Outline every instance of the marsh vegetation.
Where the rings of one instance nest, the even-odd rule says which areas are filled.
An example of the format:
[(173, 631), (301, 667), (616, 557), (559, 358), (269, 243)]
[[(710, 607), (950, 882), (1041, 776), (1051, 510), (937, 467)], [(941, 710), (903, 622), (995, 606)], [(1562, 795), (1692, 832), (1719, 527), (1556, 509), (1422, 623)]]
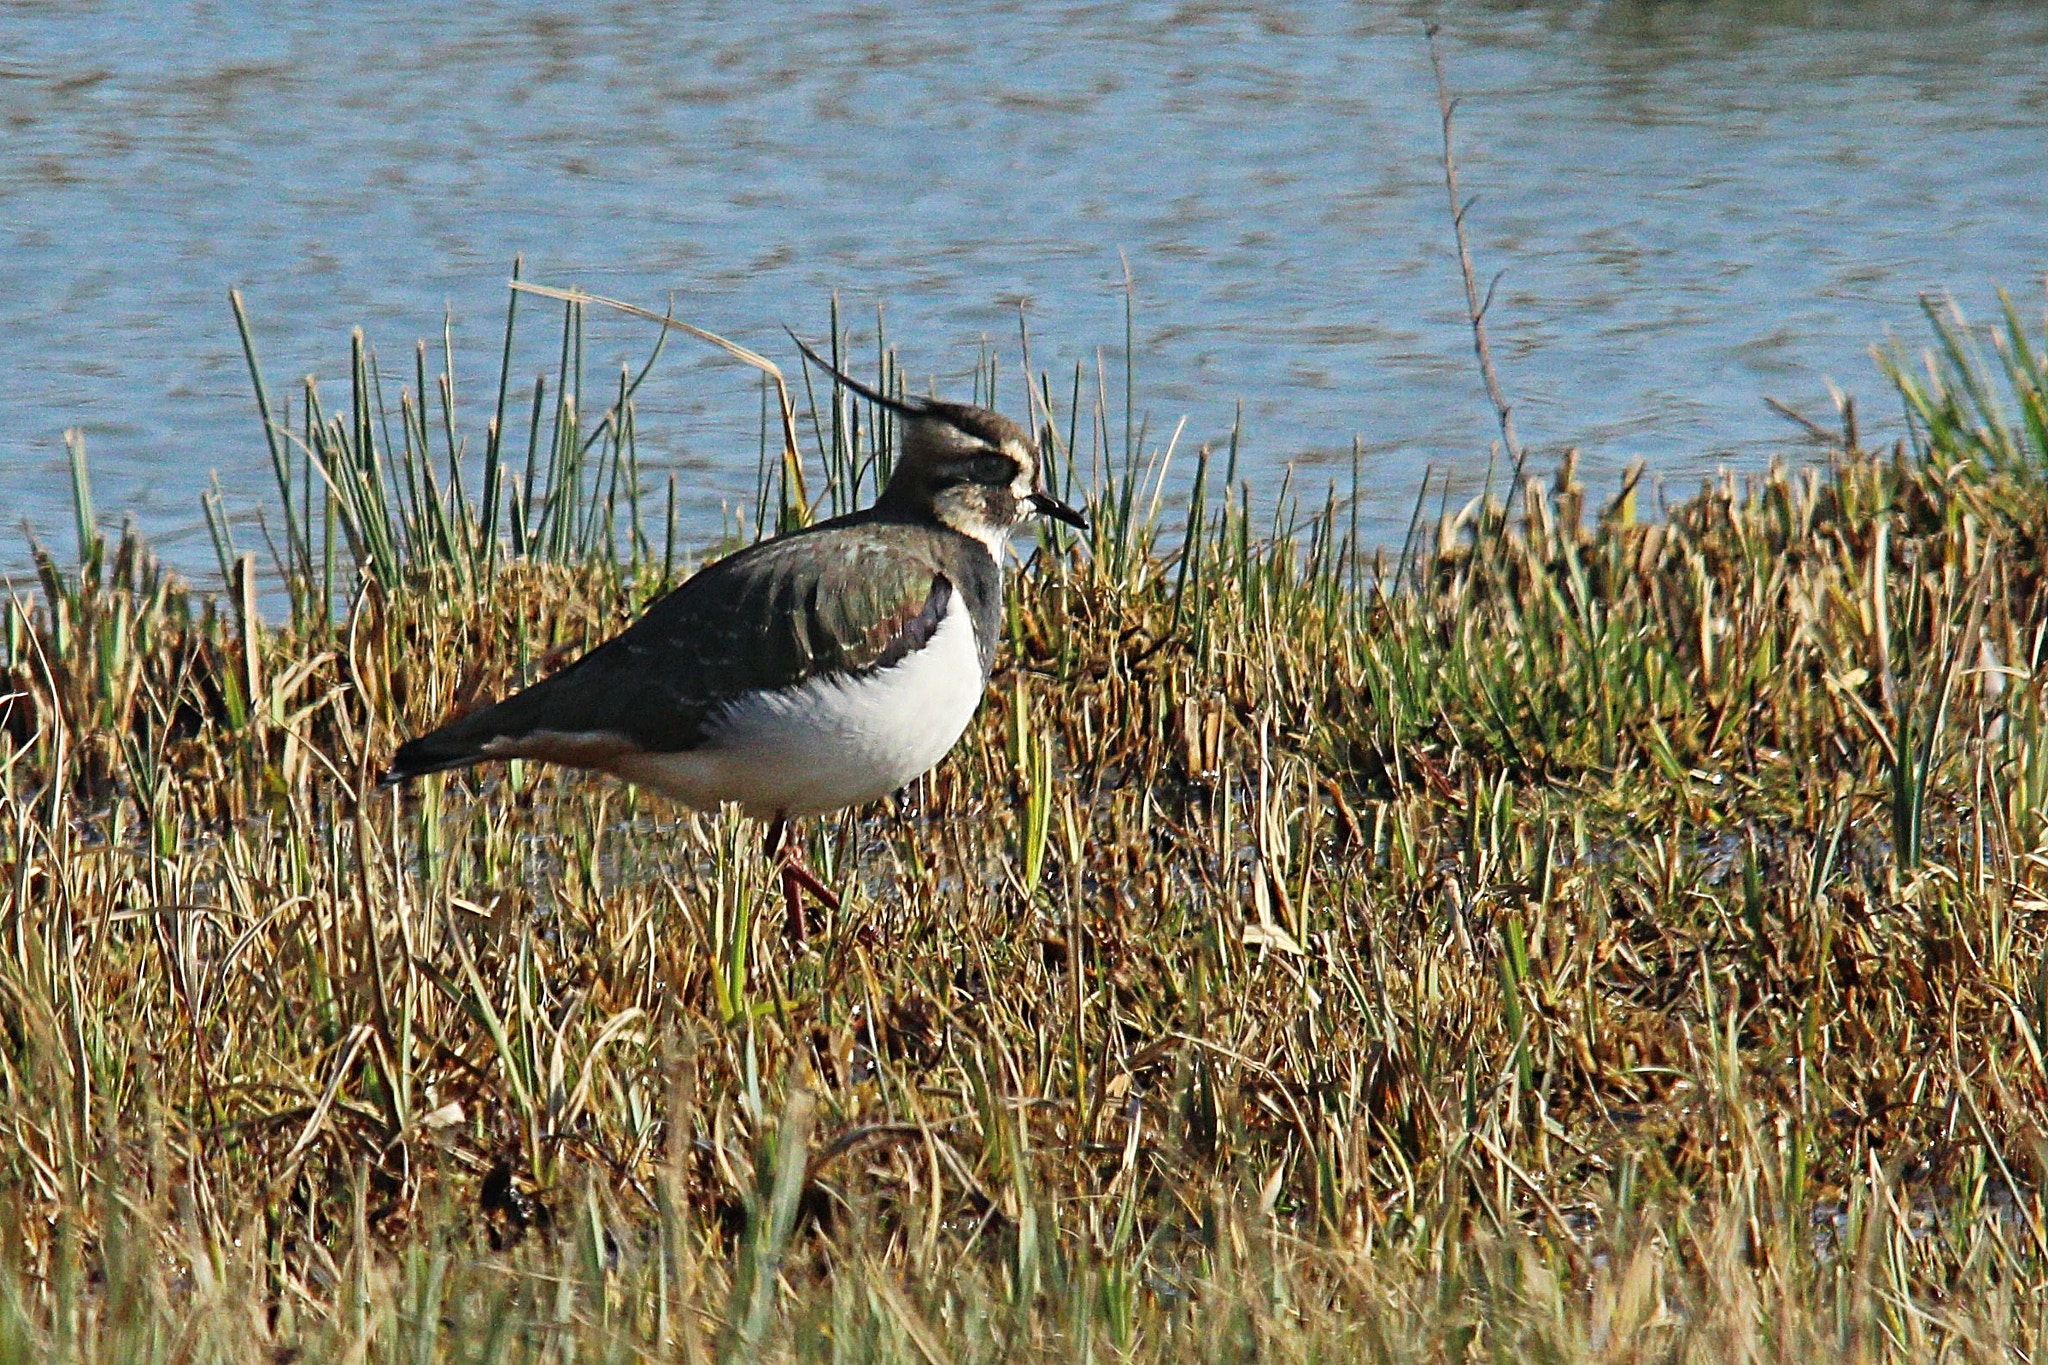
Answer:
[[(2048, 403), (2039, 333), (2011, 314), (1988, 350), (1939, 312), (1927, 361), (1894, 357), (1912, 439), (1871, 451), (1848, 413), (1809, 468), (1724, 480), (1647, 517), (1647, 484), (1588, 491), (1570, 465), (1451, 502), (1427, 488), (1406, 546), (1376, 555), (1359, 545), (1347, 490), (1247, 490), (1233, 449), (1173, 452), (1106, 376), (1043, 381), (1031, 401), (1062, 491), (1088, 498), (1092, 533), (1046, 532), (1011, 579), (1008, 640), (983, 712), (955, 754), (911, 793), (813, 830), (810, 863), (851, 893), (802, 953), (784, 944), (755, 830), (606, 783), (516, 764), (380, 795), (372, 777), (398, 738), (552, 666), (616, 629), (710, 548), (673, 543), (673, 490), (648, 485), (635, 461), (634, 372), (586, 384), (572, 302), (555, 375), (477, 403), (446, 353), (382, 368), (358, 337), (347, 395), (261, 393), (278, 486), (258, 525), (213, 501), (222, 583), (195, 587), (98, 525), (78, 447), (76, 553), (38, 550), (39, 583), (4, 605), (0, 665), (0, 1357), (23, 1360), (1549, 1360), (2029, 1358), (2043, 1348), (2048, 1159)], [(886, 418), (831, 392), (796, 393), (797, 459), (766, 411), (762, 489), (735, 538), (863, 499), (887, 457)]]

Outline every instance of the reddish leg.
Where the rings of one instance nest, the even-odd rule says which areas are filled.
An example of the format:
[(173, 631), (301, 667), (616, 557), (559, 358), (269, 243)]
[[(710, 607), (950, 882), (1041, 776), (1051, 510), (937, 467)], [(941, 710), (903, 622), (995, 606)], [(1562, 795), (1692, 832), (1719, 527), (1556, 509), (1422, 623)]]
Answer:
[(841, 899), (804, 864), (791, 836), (790, 824), (785, 815), (778, 813), (769, 823), (764, 845), (764, 855), (779, 864), (779, 874), (785, 905), (785, 933), (792, 942), (802, 945), (807, 939), (807, 927), (802, 898), (807, 892), (826, 909), (835, 912), (841, 908)]

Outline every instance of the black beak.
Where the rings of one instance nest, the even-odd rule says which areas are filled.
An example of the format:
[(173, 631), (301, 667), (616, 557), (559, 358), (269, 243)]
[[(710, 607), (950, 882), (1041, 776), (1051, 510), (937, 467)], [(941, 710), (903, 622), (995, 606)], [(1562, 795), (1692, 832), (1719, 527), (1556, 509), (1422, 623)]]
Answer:
[(1079, 531), (1087, 531), (1090, 525), (1084, 514), (1044, 492), (1034, 492), (1029, 499), (1032, 506), (1039, 514), (1051, 517)]

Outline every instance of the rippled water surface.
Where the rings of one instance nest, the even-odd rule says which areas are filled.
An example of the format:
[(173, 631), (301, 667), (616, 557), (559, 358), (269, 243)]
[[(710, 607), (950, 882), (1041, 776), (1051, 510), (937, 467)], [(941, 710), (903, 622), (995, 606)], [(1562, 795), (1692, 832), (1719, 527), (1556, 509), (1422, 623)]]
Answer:
[[(1887, 411), (1866, 348), (1889, 330), (1918, 343), (1917, 295), (1947, 289), (1982, 316), (2003, 284), (2038, 315), (2048, 255), (2048, 8), (2027, 4), (1028, 4), (883, 6), (129, 3), (0, 3), (0, 514), (68, 544), (62, 429), (85, 429), (103, 512), (133, 511), (183, 563), (206, 565), (196, 494), (217, 469), (233, 501), (254, 506), (270, 477), (224, 293), (243, 287), (273, 382), (317, 371), (342, 393), (349, 327), (362, 324), (394, 373), (451, 312), (471, 427), (480, 429), (510, 260), (524, 252), (529, 277), (649, 303), (789, 359), (781, 324), (822, 334), (830, 291), (869, 336), (879, 306), (910, 370), (960, 394), (984, 337), (1000, 350), (1014, 407), (1018, 303), (1031, 319), (1034, 363), (1060, 373), (1123, 346), (1121, 248), (1136, 279), (1140, 400), (1159, 432), (1188, 417), (1186, 444), (1221, 439), (1242, 399), (1249, 472), (1269, 487), (1289, 460), (1314, 477), (1348, 471), (1351, 439), (1363, 441), (1373, 529), (1396, 537), (1425, 464), (1479, 474), (1494, 428), (1471, 359), (1438, 164), (1438, 131), (1422, 21), (1443, 23), (1481, 270), (1504, 271), (1492, 325), (1523, 435), (1543, 456), (1576, 442), (1599, 478), (1640, 454), (1677, 487), (1720, 464), (1758, 465), (1788, 439), (1761, 395), (1822, 409), (1830, 377)], [(750, 375), (706, 353), (676, 349), (642, 393), (646, 461), (679, 470), (699, 528), (750, 490), (759, 410)], [(591, 323), (593, 360), (642, 355), (646, 326), (610, 316)], [(537, 327), (522, 372), (540, 370), (550, 346)]]

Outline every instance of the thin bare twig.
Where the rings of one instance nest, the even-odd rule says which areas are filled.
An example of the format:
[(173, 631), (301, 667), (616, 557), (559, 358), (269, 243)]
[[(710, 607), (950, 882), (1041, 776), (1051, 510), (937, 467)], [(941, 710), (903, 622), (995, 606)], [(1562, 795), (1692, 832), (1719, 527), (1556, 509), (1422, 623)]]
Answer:
[(1516, 433), (1511, 405), (1500, 382), (1491, 354), (1484, 320), (1501, 277), (1497, 274), (1482, 300), (1463, 222), (1470, 202), (1461, 201), (1453, 147), (1453, 122), (1456, 102), (1450, 96), (1437, 41), (1438, 25), (1430, 24), (1425, 28), (1441, 114), (1443, 151), (1442, 164), (1475, 350), (1487, 394), (1497, 413), (1504, 447), (1515, 467), (1514, 486), (1518, 485), (1527, 454)]
[(600, 305), (681, 332), (719, 348), (728, 355), (768, 375), (777, 388), (784, 448), (785, 471), (793, 482), (799, 502), (803, 504), (807, 521), (810, 502), (804, 486), (800, 451), (797, 442), (793, 403), (783, 371), (771, 360), (720, 335), (627, 302), (582, 291), (539, 285), (515, 278), (510, 282), (513, 290), (563, 302)]

